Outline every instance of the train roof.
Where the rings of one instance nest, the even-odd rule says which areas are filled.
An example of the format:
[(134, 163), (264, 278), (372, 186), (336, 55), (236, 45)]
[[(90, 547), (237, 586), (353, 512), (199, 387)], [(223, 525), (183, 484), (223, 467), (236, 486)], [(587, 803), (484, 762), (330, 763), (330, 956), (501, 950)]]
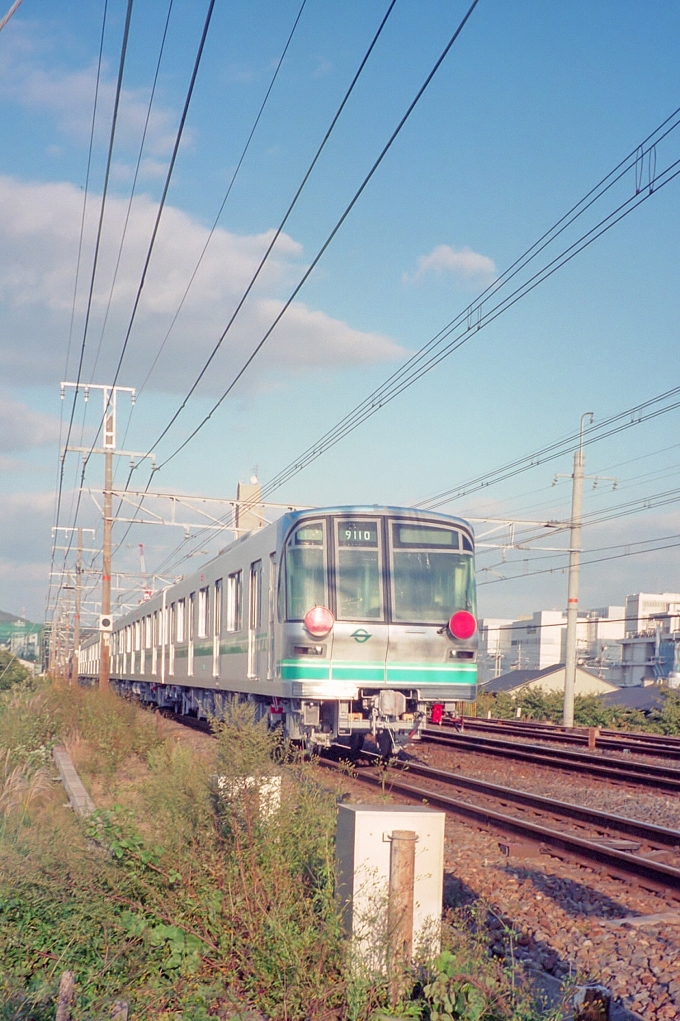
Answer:
[(420, 517), (429, 520), (440, 520), (444, 523), (454, 524), (468, 528), (472, 534), (472, 526), (465, 519), (435, 511), (431, 511), (420, 508), (408, 507), (401, 507), (375, 504), (367, 505), (336, 505), (325, 507), (318, 507), (286, 513), (274, 523), (278, 525), (285, 531), (300, 518), (311, 515), (345, 514), (349, 515), (376, 514), (386, 514), (399, 516)]

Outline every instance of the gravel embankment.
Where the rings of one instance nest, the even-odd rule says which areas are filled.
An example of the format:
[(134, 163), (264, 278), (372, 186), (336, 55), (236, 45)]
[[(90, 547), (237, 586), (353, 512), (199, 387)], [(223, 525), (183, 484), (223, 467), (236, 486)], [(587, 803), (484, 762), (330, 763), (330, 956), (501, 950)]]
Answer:
[(672, 792), (641, 786), (632, 787), (616, 781), (606, 780), (567, 770), (506, 759), (498, 756), (449, 748), (425, 742), (409, 745), (408, 752), (420, 761), (437, 768), (452, 771), (498, 784), (513, 787), (556, 799), (634, 818), (659, 825), (680, 830), (680, 797)]

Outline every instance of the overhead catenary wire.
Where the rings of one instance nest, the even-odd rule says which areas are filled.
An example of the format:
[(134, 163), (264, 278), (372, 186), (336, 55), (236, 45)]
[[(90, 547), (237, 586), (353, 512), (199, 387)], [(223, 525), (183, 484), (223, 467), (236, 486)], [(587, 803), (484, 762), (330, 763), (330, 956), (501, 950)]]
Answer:
[[(211, 418), (251, 365), (289, 308), (330, 245), (361, 196), (414, 110), (472, 14), (479, 1), (474, 0), (465, 14), (409, 106), (338, 220), (299, 281), (268, 328), (219, 399), (199, 424), (181, 444), (169, 455), (164, 459), (159, 468), (163, 467), (191, 442)], [(155, 446), (166, 433), (169, 425), (156, 442)]]
[[(511, 280), (599, 199), (636, 166), (639, 160), (680, 125), (680, 106), (652, 132), (546, 231), (468, 306), (428, 341), (366, 398), (264, 486), (263, 495), (268, 495), (288, 481), (460, 347), (475, 333), (493, 321), (636, 208), (658, 190), (675, 178), (680, 171), (670, 174), (680, 160), (666, 168), (650, 181), (644, 196), (636, 186), (635, 194), (617, 207), (486, 313), (482, 312), (484, 303)], [(460, 326), (463, 331), (441, 349), (442, 344)]]
[(168, 432), (186, 406), (216, 355), (253, 288), (288, 220), (346, 105), (359, 79), (395, 5), (396, 0), (391, 0), (386, 12), (381, 21), (338, 108), (283, 217), (272, 237), (257, 267), (212, 351), (189, 390), (172, 416), (151, 447), (149, 452), (153, 451)]
[[(177, 309), (151, 365), (138, 391), (138, 397), (142, 393), (158, 361), (172, 330), (176, 323), (225, 208), (230, 195), (261, 119), (306, 5), (307, 0), (302, 1), (275, 68), (244, 146), (206, 240), (181, 298)], [(115, 554), (129, 533), (133, 523), (131, 522), (116, 547)], [(129, 470), (124, 489), (128, 490), (134, 471), (134, 467)], [(151, 475), (145, 489), (148, 491), (152, 476)]]
[(138, 391), (140, 395), (144, 389), (162, 353), (179, 316), (216, 230), (225, 208), (271, 94), (285, 58), (294, 36), (306, 4), (308, 0), (302, 0), (301, 4), (274, 71), (245, 144), (236, 165), (219, 208), (194, 268), (173, 317), (150, 367)]
[[(604, 557), (581, 561), (581, 567), (585, 567), (590, 565), (642, 554), (680, 547), (680, 541), (672, 543), (656, 546), (643, 550), (638, 550), (630, 551), (608, 557)], [(477, 587), (508, 581), (513, 581), (545, 574), (552, 574), (567, 571), (567, 565), (541, 569), (537, 571), (532, 571), (516, 575), (510, 578), (496, 578), (477, 582)]]
[[(584, 442), (591, 444), (610, 437), (631, 427), (660, 416), (680, 407), (680, 387), (675, 387), (601, 421), (586, 429), (584, 435), (588, 437)], [(462, 496), (504, 480), (554, 458), (575, 450), (579, 443), (579, 433), (573, 433), (554, 441), (542, 448), (465, 483), (456, 494)], [(200, 539), (204, 533), (200, 528), (193, 539)], [(671, 403), (659, 408), (655, 407), (665, 401)], [(414, 505), (420, 509), (426, 501)], [(505, 473), (514, 468), (510, 474)]]
[(126, 237), (143, 156), (154, 100), (172, 12), (174, 0), (169, 0), (168, 8), (163, 31), (143, 127), (130, 193), (110, 289), (96, 353), (90, 376), (93, 382), (100, 354), (109, 316)]
[[(144, 285), (169, 187), (195, 84), (215, 3), (215, 0), (209, 0), (207, 11), (185, 101), (176, 135), (163, 189), (139, 284), (136, 293), (131, 314), (105, 409), (105, 414), (108, 409), (113, 390), (117, 382)], [(89, 451), (84, 457), (74, 519), (77, 520), (81, 499), (82, 486), (89, 461), (94, 451), (103, 425), (103, 418), (99, 425)], [(77, 387), (74, 397), (74, 409), (78, 391)], [(83, 344), (80, 367), (82, 369)], [(126, 21), (126, 28), (130, 28)], [(129, 0), (130, 6), (133, 0)]]
[[(391, 0), (365, 53), (313, 157), (283, 217), (227, 325), (211, 354), (189, 392), (163, 431), (149, 449), (148, 453), (152, 452), (180, 414), (225, 338), (240, 309), (246, 300), (287, 222), (347, 103), (381, 35), (397, 0)], [(242, 162), (274, 82), (274, 76), (259, 112), (238, 166)], [(280, 66), (304, 7), (303, 2), (279, 63)], [(124, 489), (128, 490), (134, 468), (129, 473)], [(145, 486), (148, 493), (152, 475)], [(223, 208), (229, 194), (228, 190), (221, 208)], [(221, 213), (221, 209), (213, 227), (213, 232)], [(235, 174), (229, 187), (233, 185)], [(185, 292), (182, 302), (187, 297)]]

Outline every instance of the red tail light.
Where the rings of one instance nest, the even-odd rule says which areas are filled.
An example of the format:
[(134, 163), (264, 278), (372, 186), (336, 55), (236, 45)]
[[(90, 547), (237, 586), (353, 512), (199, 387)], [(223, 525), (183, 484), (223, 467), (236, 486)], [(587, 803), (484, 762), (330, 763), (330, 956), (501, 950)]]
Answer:
[(334, 625), (334, 618), (331, 612), (326, 607), (320, 606), (315, 606), (306, 613), (303, 623), (306, 629), (313, 637), (322, 637), (328, 634)]
[(471, 638), (476, 631), (477, 625), (474, 615), (466, 611), (461, 610), (453, 614), (449, 621), (448, 628), (451, 635), (455, 638), (463, 640)]

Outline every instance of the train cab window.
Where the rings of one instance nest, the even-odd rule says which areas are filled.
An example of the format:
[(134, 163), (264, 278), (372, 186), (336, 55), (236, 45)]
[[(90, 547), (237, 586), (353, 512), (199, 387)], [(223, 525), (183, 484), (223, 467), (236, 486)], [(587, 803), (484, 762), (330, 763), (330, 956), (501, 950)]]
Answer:
[(182, 643), (185, 641), (185, 599), (180, 599), (176, 605), (176, 643)]
[(378, 520), (344, 520), (337, 520), (336, 585), (337, 615), (339, 620), (383, 619), (382, 602), (380, 532)]
[(324, 523), (320, 521), (305, 521), (297, 527), (287, 542), (285, 564), (286, 592), (286, 616), (288, 620), (302, 620), (308, 611), (315, 606), (328, 606), (326, 576)]
[(226, 626), (228, 632), (237, 632), (241, 630), (242, 626), (242, 572), (240, 570), (229, 575), (227, 579), (227, 603)]
[(198, 595), (198, 610), (197, 633), (197, 637), (202, 638), (206, 637), (208, 632), (208, 605), (209, 587), (200, 588)]
[(394, 621), (413, 623), (445, 623), (456, 609), (464, 609), (476, 615), (474, 572), (470, 540), (454, 529), (410, 522), (393, 522), (391, 526), (392, 552), (392, 612)]

